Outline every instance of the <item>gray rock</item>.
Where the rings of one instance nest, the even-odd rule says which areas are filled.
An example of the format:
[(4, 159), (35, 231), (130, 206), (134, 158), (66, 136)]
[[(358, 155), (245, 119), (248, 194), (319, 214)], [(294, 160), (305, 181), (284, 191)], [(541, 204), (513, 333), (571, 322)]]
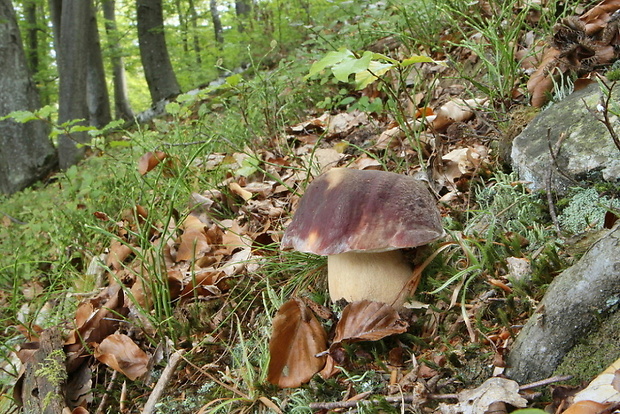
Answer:
[[(615, 182), (620, 179), (620, 151), (614, 144), (606, 128), (589, 110), (595, 110), (601, 99), (602, 92), (596, 82), (581, 90), (573, 93), (560, 102), (541, 112), (513, 141), (511, 156), (513, 169), (518, 172), (520, 179), (532, 183), (528, 185), (532, 190), (545, 189), (547, 176), (552, 170), (551, 189), (563, 194), (570, 187), (578, 186), (576, 182), (584, 180), (588, 182), (601, 180)], [(549, 148), (550, 144), (554, 149), (562, 134), (566, 134), (562, 140), (557, 159), (557, 169), (552, 161)], [(610, 120), (620, 134), (620, 124), (616, 116), (612, 116)], [(614, 94), (616, 102), (620, 99), (620, 87), (615, 87)]]
[(593, 329), (610, 313), (618, 308), (620, 301), (620, 228), (617, 227), (595, 242), (579, 261), (556, 277), (550, 285), (548, 290), (536, 311), (519, 334), (507, 359), (508, 368), (506, 372), (508, 377), (520, 383), (526, 383), (550, 377), (568, 351), (585, 335)]

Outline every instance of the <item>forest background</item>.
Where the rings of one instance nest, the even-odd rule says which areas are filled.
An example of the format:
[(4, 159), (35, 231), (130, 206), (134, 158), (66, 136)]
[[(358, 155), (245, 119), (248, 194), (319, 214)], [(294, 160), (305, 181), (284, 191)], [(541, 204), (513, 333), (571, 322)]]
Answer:
[[(0, 256), (0, 307), (3, 408), (12, 409), (20, 400), (10, 391), (17, 380), (28, 383), (15, 356), (25, 343), (39, 347), (54, 342), (42, 334), (59, 328), (64, 334), (61, 395), (90, 395), (77, 405), (110, 412), (140, 412), (169, 357), (182, 350), (183, 361), (158, 405), (165, 412), (311, 412), (310, 403), (380, 396), (369, 412), (398, 410), (388, 396), (401, 386), (410, 391), (424, 380), (436, 381), (436, 390), (451, 392), (478, 385), (502, 354), (553, 278), (579, 255), (564, 248), (564, 237), (587, 230), (593, 222), (585, 219), (561, 233), (549, 213), (547, 199), (527, 190), (505, 165), (506, 137), (513, 137), (537, 111), (530, 107), (526, 83), (531, 71), (518, 49), (533, 57), (561, 19), (584, 12), (590, 2), (497, 0), (469, 3), (437, 0), (368, 2), (339, 0), (259, 1), (139, 0), (135, 2), (68, 0), (0, 1), (0, 143)], [(323, 169), (334, 164), (412, 174), (427, 172), (438, 196), (449, 239), (433, 247), (418, 298), (433, 305), (408, 311), (409, 332), (378, 343), (344, 346), (350, 359), (339, 374), (284, 391), (267, 380), (272, 317), (290, 297), (304, 297), (332, 328), (341, 309), (327, 299), (323, 257), (279, 250), (280, 237), (307, 183)], [(436, 116), (445, 105), (457, 100), (458, 122), (449, 121), (432, 133), (416, 127), (418, 117)], [(507, 279), (510, 258), (531, 262), (531, 276), (523, 284)], [(120, 369), (101, 348), (104, 339), (132, 357)], [(576, 73), (552, 90), (558, 100), (569, 92)], [(22, 162), (32, 174), (25, 178), (11, 169)], [(558, 200), (560, 222), (567, 201)], [(490, 287), (494, 300), (483, 300)]]

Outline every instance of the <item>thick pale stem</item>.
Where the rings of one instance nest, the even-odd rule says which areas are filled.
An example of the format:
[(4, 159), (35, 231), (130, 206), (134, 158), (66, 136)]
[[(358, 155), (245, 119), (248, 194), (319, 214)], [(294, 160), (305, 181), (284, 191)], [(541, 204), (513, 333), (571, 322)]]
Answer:
[(408, 294), (399, 295), (413, 274), (412, 270), (399, 249), (380, 253), (356, 253), (350, 252), (328, 256), (328, 278), (330, 297), (335, 301), (343, 298), (350, 302), (362, 300), (370, 300), (392, 304), (397, 308), (401, 308)]

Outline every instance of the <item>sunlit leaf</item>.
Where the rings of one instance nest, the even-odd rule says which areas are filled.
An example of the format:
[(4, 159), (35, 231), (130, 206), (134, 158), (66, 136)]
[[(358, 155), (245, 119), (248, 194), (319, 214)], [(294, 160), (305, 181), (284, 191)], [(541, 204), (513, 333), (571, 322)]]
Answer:
[(345, 48), (341, 48), (337, 51), (333, 51), (329, 52), (320, 60), (313, 63), (308, 74), (305, 78), (306, 79), (315, 75), (321, 72), (328, 67), (335, 65), (339, 63), (346, 58), (354, 58), (353, 53), (349, 50)]
[(373, 53), (368, 51), (363, 54), (363, 56), (358, 59), (353, 56), (346, 58), (337, 64), (332, 67), (332, 71), (336, 79), (342, 82), (348, 82), (349, 75), (358, 73), (368, 69), (370, 65)]
[(437, 63), (435, 60), (427, 56), (425, 56), (415, 55), (411, 57), (403, 60), (400, 64), (400, 66), (405, 67), (418, 63)]
[(368, 70), (363, 71), (356, 74), (355, 78), (357, 89), (362, 89), (374, 82), (381, 76), (390, 70), (395, 66), (390, 63), (384, 63), (377, 61), (372, 61), (369, 63)]

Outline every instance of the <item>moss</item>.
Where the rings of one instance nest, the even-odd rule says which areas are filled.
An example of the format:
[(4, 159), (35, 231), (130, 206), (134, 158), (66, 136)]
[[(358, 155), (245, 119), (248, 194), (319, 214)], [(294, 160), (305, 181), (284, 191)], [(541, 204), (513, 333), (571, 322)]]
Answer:
[(586, 337), (583, 342), (575, 346), (564, 358), (562, 362), (558, 367), (553, 375), (572, 375), (573, 379), (569, 382), (574, 385), (578, 385), (589, 382), (603, 371), (611, 364), (615, 361), (620, 353), (620, 312), (617, 311), (602, 323), (599, 329)]

